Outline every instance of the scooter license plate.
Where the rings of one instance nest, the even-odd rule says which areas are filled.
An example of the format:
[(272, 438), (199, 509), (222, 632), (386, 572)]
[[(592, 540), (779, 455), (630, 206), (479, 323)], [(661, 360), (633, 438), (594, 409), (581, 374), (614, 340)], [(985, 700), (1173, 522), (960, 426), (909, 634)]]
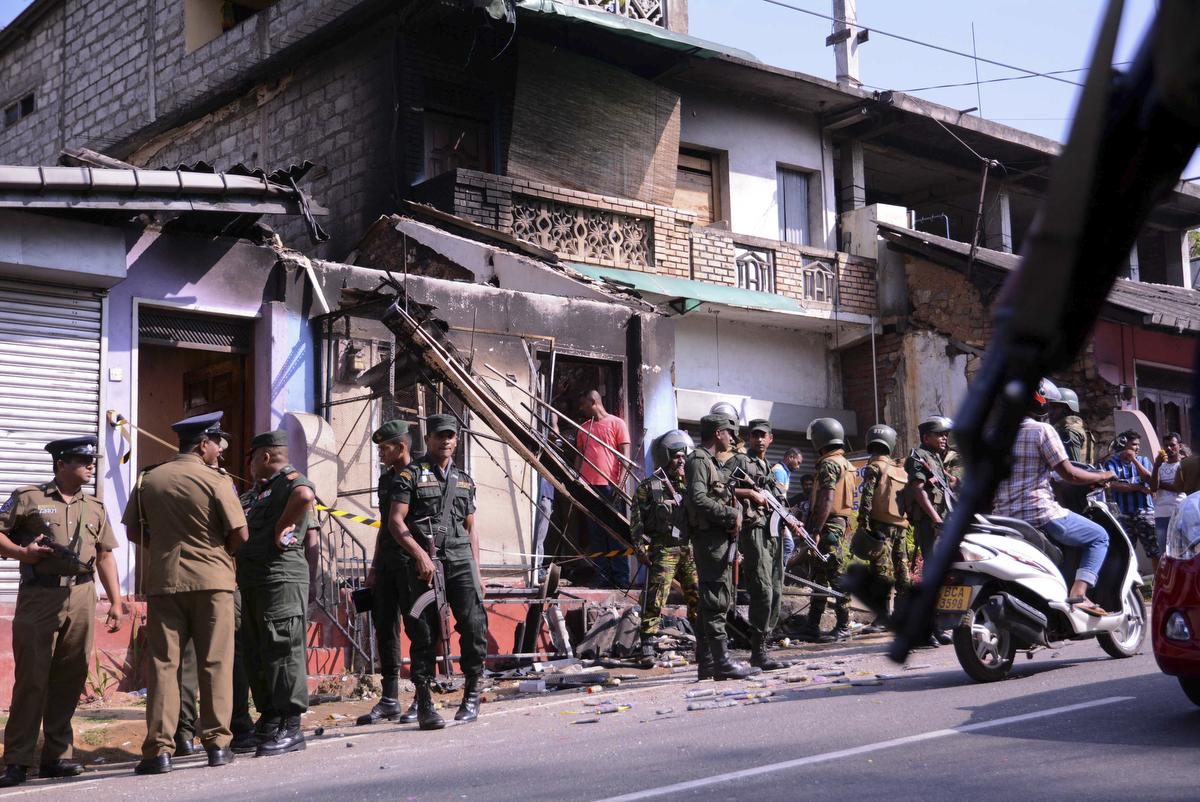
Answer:
[(937, 610), (952, 611), (964, 611), (969, 610), (971, 590), (971, 586), (945, 586), (941, 590), (937, 606)]

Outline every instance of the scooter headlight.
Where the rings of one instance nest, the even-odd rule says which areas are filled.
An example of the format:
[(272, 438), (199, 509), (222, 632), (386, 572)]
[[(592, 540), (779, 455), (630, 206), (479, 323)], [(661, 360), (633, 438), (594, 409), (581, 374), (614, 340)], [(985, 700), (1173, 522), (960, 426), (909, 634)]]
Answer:
[(1169, 614), (1164, 624), (1163, 633), (1164, 637), (1169, 640), (1186, 642), (1192, 640), (1192, 633), (1186, 617), (1182, 612), (1175, 610)]
[(987, 560), (996, 556), (996, 552), (984, 547), (975, 544), (967, 543), (962, 543), (959, 548), (960, 561), (969, 562), (978, 562)]

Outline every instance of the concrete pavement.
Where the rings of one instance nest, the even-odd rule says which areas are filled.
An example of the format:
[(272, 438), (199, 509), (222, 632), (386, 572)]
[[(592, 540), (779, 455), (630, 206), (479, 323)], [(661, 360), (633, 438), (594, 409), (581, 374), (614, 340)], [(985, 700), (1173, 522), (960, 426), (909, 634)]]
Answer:
[[(957, 666), (951, 648), (917, 651), (907, 671), (887, 663), (880, 644), (804, 655), (806, 682), (775, 685), (772, 703), (688, 712), (686, 690), (758, 690), (752, 683), (696, 683), (685, 675), (626, 685), (601, 696), (629, 709), (598, 715), (594, 697), (572, 692), (485, 705), (480, 722), (432, 733), (391, 724), (345, 730), (310, 740), (308, 751), (271, 759), (242, 758), (228, 768), (206, 769), (198, 759), (181, 760), (171, 775), (148, 778), (133, 777), (130, 767), (112, 767), (67, 783), (35, 781), (0, 796), (36, 800), (81, 793), (107, 800), (207, 800), (218, 798), (314, 800), (537, 799), (626, 800), (649, 799), (860, 800), (872, 798), (941, 800), (1086, 799), (1182, 800), (1199, 797), (1193, 762), (1200, 739), (1200, 715), (1171, 679), (1159, 674), (1149, 654), (1121, 661), (1107, 659), (1094, 643), (1076, 643), (1057, 654), (1018, 663), (1012, 679), (988, 685), (972, 684)], [(891, 674), (881, 685), (850, 686), (814, 681), (819, 674), (840, 672), (862, 681), (875, 672)]]

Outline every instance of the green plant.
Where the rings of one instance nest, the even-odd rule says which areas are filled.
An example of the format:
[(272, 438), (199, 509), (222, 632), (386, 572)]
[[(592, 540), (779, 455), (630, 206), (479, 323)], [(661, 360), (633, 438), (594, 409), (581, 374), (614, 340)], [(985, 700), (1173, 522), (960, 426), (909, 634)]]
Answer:
[(80, 736), (81, 741), (88, 746), (98, 747), (104, 745), (107, 732), (107, 727), (100, 727), (84, 731)]
[(107, 698), (110, 692), (118, 683), (116, 676), (100, 664), (100, 655), (96, 654), (93, 659), (93, 667), (89, 670), (86, 680), (86, 686), (91, 697), (102, 700)]

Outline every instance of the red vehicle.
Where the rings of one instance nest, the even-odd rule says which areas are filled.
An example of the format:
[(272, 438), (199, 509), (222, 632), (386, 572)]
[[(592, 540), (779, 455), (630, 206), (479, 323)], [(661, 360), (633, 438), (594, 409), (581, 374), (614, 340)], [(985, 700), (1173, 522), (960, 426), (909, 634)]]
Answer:
[(1200, 493), (1194, 493), (1181, 502), (1168, 530), (1166, 549), (1155, 576), (1151, 623), (1153, 649), (1158, 665), (1163, 672), (1177, 677), (1184, 692), (1193, 703), (1200, 705)]

